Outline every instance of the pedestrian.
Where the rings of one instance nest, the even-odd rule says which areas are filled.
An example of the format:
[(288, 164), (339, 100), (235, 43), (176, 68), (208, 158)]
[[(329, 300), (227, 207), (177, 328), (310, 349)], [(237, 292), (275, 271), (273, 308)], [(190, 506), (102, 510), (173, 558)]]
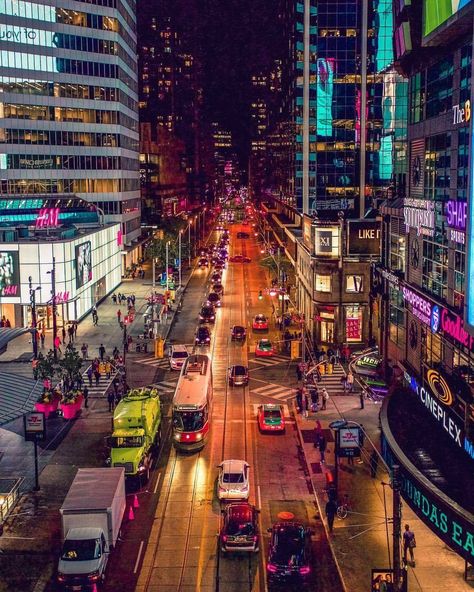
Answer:
[(403, 533), (403, 546), (404, 554), (403, 558), (405, 565), (407, 562), (407, 551), (409, 551), (412, 567), (415, 567), (414, 550), (416, 546), (416, 541), (414, 532), (410, 530), (409, 524), (405, 524), (405, 530)]
[(44, 328), (40, 334), (41, 344), (41, 348), (44, 348), (45, 341), (45, 337)]
[(84, 342), (82, 345), (81, 349), (81, 353), (82, 353), (83, 360), (85, 360), (87, 359), (88, 351), (88, 345)]
[(86, 385), (83, 389), (83, 394), (84, 398), (85, 408), (88, 408), (88, 404), (89, 390)]
[(101, 362), (102, 361), (104, 360), (104, 356), (106, 351), (104, 345), (101, 343), (100, 347), (98, 348), (99, 350), (99, 354)]
[(74, 329), (72, 325), (70, 326), (69, 326), (67, 331), (68, 335), (69, 343), (70, 343), (73, 341), (74, 337)]
[(117, 302), (117, 296), (114, 292), (114, 294), (112, 294), (111, 299), (112, 297), (113, 304), (115, 304), (116, 306)]
[(302, 379), (302, 372), (299, 364), (297, 364), (296, 368), (296, 372), (297, 382), (300, 382)]
[(370, 459), (370, 466), (371, 478), (375, 478), (377, 473), (378, 461), (379, 460), (378, 456), (378, 452), (374, 449), (372, 452)]
[(66, 330), (64, 326), (62, 328), (62, 340), (64, 344), (66, 340)]
[(296, 392), (296, 401), (297, 409), (298, 413), (301, 413), (302, 409), (302, 399), (303, 397), (301, 388), (298, 388)]
[(122, 393), (120, 389), (119, 389), (115, 395), (114, 402), (115, 400), (115, 405), (118, 405), (120, 402), (122, 397)]
[(94, 372), (95, 381), (95, 385), (96, 387), (99, 386), (99, 382), (100, 380), (101, 374), (98, 368)]
[(108, 411), (111, 412), (114, 410), (115, 396), (113, 392), (111, 391), (110, 390), (107, 396), (108, 406), (109, 406)]
[(323, 434), (322, 428), (321, 424), (319, 420), (317, 420), (315, 428), (314, 439), (314, 447), (319, 449), (319, 442)]
[(325, 361), (326, 357), (326, 353), (325, 352), (324, 347), (321, 347), (319, 358), (319, 362), (321, 362)]
[(329, 395), (327, 389), (323, 387), (322, 392), (322, 410), (326, 410), (327, 401), (329, 400)]
[(54, 339), (54, 345), (57, 351), (59, 351), (60, 354), (61, 352), (61, 347), (60, 349), (61, 343), (61, 341), (59, 336), (57, 334), (56, 337)]
[(353, 391), (354, 383), (354, 376), (351, 370), (349, 370), (346, 380), (347, 382), (347, 386), (350, 393), (354, 392)]
[(133, 307), (135, 307), (135, 303), (136, 297), (133, 293), (131, 297)]
[(361, 390), (360, 395), (359, 393), (360, 405), (360, 409), (364, 409), (364, 390)]
[(326, 504), (325, 511), (328, 522), (329, 532), (331, 532), (332, 534), (335, 516), (337, 512), (337, 501), (332, 497), (331, 497)]
[(110, 380), (111, 376), (111, 370), (112, 368), (110, 360), (107, 360), (105, 363), (105, 371), (107, 378), (107, 380)]
[(319, 401), (319, 394), (318, 389), (315, 387), (310, 389), (311, 409), (312, 412), (316, 412), (318, 411)]
[(334, 354), (336, 363), (339, 363), (341, 355), (339, 347), (336, 347), (335, 350)]
[(122, 294), (121, 298), (123, 304), (126, 300), (126, 295), (124, 294)]
[(93, 387), (92, 386), (93, 368), (91, 364), (87, 370), (87, 375), (89, 383), (89, 387)]
[(93, 311), (92, 315), (93, 321), (93, 325), (96, 326), (98, 325), (98, 315), (96, 311)]
[(116, 314), (118, 323), (120, 324), (121, 320), (121, 314), (122, 314), (120, 309), (118, 309)]
[(345, 374), (341, 377), (340, 381), (343, 387), (344, 393), (346, 392), (347, 388), (347, 376)]
[(118, 391), (118, 387), (120, 382), (119, 378), (116, 376), (113, 381), (113, 384), (114, 396), (116, 395)]
[(325, 453), (327, 446), (326, 438), (325, 437), (323, 433), (319, 439), (318, 448), (319, 446), (320, 457), (320, 461), (321, 463), (325, 463)]
[(115, 346), (113, 350), (113, 357), (116, 361), (120, 354), (120, 353), (117, 347)]
[(309, 402), (308, 396), (306, 392), (304, 391), (303, 390), (302, 397), (302, 414), (305, 419), (307, 419), (308, 418)]

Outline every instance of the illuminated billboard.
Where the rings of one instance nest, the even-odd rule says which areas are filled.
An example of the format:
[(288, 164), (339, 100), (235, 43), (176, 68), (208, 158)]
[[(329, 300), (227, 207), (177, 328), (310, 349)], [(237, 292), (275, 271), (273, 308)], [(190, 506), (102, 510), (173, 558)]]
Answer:
[(474, 0), (424, 0), (423, 7), (423, 30), (424, 36), (427, 36), (453, 16), (460, 12), (465, 7), (472, 3)]
[(20, 288), (19, 257), (17, 251), (0, 251), (0, 296), (6, 297), (9, 296), (20, 296)]
[(325, 137), (332, 137), (333, 133), (333, 118), (332, 107), (334, 83), (335, 65), (335, 59), (319, 58), (316, 63), (317, 75), (317, 106), (316, 129), (317, 135)]
[(76, 267), (76, 289), (78, 289), (88, 282), (92, 280), (92, 265), (91, 244), (90, 240), (75, 247)]

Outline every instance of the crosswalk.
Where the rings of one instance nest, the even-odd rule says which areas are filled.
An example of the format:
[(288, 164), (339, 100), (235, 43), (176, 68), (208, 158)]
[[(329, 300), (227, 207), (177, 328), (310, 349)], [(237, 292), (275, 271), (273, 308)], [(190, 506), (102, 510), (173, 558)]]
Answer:
[(275, 355), (270, 357), (257, 357), (249, 358), (249, 364), (252, 363), (264, 367), (268, 367), (284, 363), (290, 363), (290, 358), (286, 356), (279, 355)]
[(171, 380), (153, 383), (151, 386), (157, 388), (160, 395), (163, 394), (174, 394), (174, 393), (176, 389), (177, 379), (175, 381)]
[(341, 364), (335, 364), (333, 368), (332, 374), (323, 374), (321, 377), (321, 381), (317, 384), (318, 388), (325, 387), (327, 391), (330, 396), (339, 395), (343, 394), (344, 390), (343, 386), (342, 379), (346, 374), (345, 370)]
[(117, 372), (114, 368), (108, 380), (106, 375), (101, 374), (98, 384), (96, 386), (96, 381), (94, 375), (92, 378), (92, 384), (90, 385), (87, 373), (89, 365), (82, 375), (84, 385), (86, 385), (88, 389), (90, 399), (95, 398), (99, 398), (105, 395), (108, 389), (117, 373)]
[(289, 388), (285, 386), (280, 385), (271, 383), (268, 383), (263, 386), (250, 390), (250, 393), (253, 394), (275, 399), (279, 401), (284, 401), (294, 396), (296, 392), (294, 388)]
[(142, 364), (155, 367), (160, 368), (165, 370), (170, 368), (169, 359), (167, 358), (156, 359), (152, 355), (150, 356), (141, 358), (133, 359), (134, 363)]

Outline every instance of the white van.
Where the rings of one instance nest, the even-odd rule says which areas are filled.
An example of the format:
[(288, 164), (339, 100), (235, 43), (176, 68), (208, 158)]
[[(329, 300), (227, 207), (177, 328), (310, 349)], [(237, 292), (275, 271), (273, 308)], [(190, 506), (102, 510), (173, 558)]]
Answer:
[(171, 370), (181, 370), (182, 366), (189, 355), (188, 351), (185, 345), (172, 345), (170, 349), (169, 359), (170, 363)]

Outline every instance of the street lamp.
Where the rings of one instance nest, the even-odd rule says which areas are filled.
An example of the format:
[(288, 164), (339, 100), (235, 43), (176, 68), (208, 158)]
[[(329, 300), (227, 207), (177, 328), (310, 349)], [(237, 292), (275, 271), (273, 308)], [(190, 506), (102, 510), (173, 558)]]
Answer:
[(51, 271), (46, 272), (51, 275), (51, 286), (52, 304), (53, 326), (53, 349), (54, 359), (57, 360), (57, 345), (56, 341), (57, 337), (57, 312), (56, 289), (56, 271), (55, 258), (53, 255), (52, 262), (53, 266)]
[(166, 292), (168, 292), (169, 286), (169, 249), (170, 241), (167, 241), (165, 246), (166, 248)]
[(32, 284), (32, 278), (30, 275), (28, 279), (29, 283), (29, 289), (31, 312), (32, 340), (33, 350), (33, 356), (36, 361), (38, 354), (37, 326), (36, 307), (36, 290), (41, 290), (41, 287), (37, 287), (33, 289)]
[(182, 246), (182, 234), (183, 230), (181, 229), (179, 230), (178, 243), (178, 274), (179, 278), (178, 280), (179, 286), (178, 284), (178, 289), (181, 290), (182, 276), (182, 265), (181, 260), (182, 252), (181, 254)]
[(126, 353), (128, 348), (127, 335), (127, 325), (129, 320), (128, 315), (124, 315), (123, 326), (123, 365), (125, 369), (126, 357)]
[(192, 220), (189, 220), (188, 229), (188, 264), (190, 268), (191, 266), (191, 230)]

